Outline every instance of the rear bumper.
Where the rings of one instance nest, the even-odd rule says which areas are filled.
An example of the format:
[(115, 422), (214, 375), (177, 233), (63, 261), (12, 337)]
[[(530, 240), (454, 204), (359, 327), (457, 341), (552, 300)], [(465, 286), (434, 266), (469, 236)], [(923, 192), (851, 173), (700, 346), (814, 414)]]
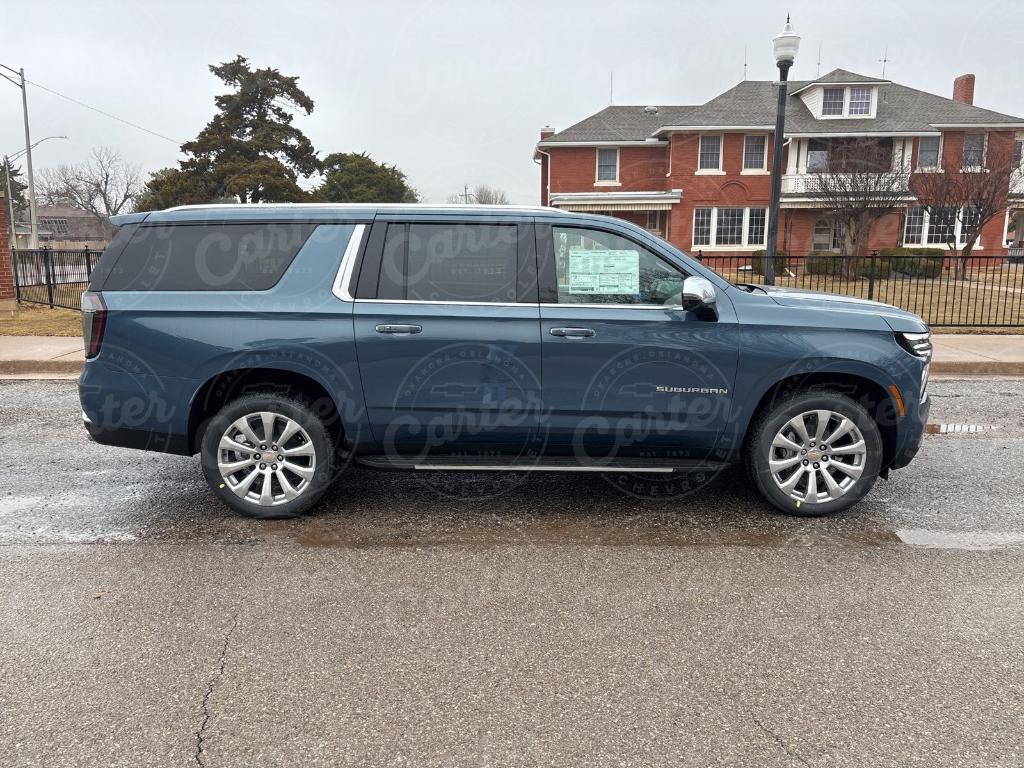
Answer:
[(85, 428), (92, 440), (100, 444), (181, 455), (193, 455), (185, 435), (171, 434), (154, 431), (119, 427), (115, 428), (105, 428), (85, 421)]

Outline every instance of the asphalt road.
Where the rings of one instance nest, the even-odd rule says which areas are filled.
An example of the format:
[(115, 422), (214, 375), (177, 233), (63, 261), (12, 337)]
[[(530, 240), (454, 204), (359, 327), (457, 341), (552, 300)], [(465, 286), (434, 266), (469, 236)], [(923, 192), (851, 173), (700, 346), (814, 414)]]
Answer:
[(726, 472), (698, 490), (595, 476), (422, 476), (350, 468), (316, 516), (301, 521), (256, 523), (232, 517), (207, 491), (196, 460), (107, 448), (90, 443), (81, 429), (74, 382), (3, 382), (0, 394), (0, 765), (249, 766), (344, 765), (477, 766), (1019, 766), (1024, 760), (1024, 382), (990, 379), (933, 382), (933, 421), (998, 426), (979, 434), (929, 435), (917, 462), (878, 485), (862, 505), (840, 517), (805, 521), (772, 515), (735, 472)]

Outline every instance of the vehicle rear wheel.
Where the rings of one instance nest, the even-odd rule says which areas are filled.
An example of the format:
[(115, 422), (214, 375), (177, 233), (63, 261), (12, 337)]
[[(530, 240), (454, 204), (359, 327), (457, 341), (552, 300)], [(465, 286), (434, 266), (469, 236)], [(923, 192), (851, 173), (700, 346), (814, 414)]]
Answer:
[(251, 394), (226, 404), (208, 424), (201, 444), (201, 463), (207, 482), (220, 499), (239, 514), (254, 518), (290, 518), (306, 512), (319, 500), (333, 479), (334, 467), (334, 450), (330, 435), (320, 419), (300, 399), (274, 394)]
[(763, 495), (783, 513), (800, 516), (820, 516), (844, 510), (859, 502), (873, 487), (881, 468), (883, 449), (882, 439), (875, 421), (863, 406), (844, 395), (829, 391), (811, 391), (789, 396), (762, 415), (754, 426), (748, 449), (747, 461), (750, 474)]

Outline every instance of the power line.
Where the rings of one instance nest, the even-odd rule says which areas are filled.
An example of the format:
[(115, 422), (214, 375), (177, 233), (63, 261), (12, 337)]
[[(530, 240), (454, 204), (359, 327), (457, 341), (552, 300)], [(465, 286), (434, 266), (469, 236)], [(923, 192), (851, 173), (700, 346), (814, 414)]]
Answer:
[(40, 84), (26, 79), (26, 82), (40, 89), (107, 117), (114, 120), (154, 136), (166, 140), (178, 146), (184, 143), (112, 114), (83, 102)]

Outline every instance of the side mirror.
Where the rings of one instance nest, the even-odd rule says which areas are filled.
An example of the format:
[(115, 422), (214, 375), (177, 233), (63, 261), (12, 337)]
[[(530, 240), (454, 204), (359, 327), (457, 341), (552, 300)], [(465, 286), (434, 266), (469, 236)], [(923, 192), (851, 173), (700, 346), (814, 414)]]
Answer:
[(699, 277), (687, 277), (684, 281), (682, 291), (682, 306), (685, 311), (692, 311), (703, 307), (714, 308), (716, 301), (716, 294), (713, 284), (705, 278)]

